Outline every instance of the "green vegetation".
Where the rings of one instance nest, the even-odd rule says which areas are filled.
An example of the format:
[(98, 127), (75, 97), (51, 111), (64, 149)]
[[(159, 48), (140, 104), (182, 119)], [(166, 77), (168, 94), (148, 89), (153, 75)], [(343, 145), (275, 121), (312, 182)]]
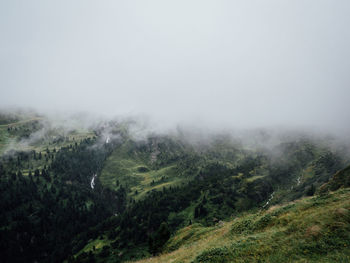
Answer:
[(279, 206), (270, 207), (267, 211), (261, 211), (257, 213), (247, 213), (227, 222), (221, 222), (212, 227), (206, 227), (196, 224), (189, 226), (178, 231), (170, 239), (165, 246), (163, 255), (138, 262), (229, 262), (348, 262), (350, 258), (350, 189), (347, 188), (336, 192), (310, 198), (304, 198), (295, 202)]
[[(108, 224), (102, 225), (94, 231), (106, 236), (111, 246), (105, 246), (104, 251), (94, 250), (86, 251), (85, 257), (80, 253), (79, 261), (87, 260), (88, 255), (98, 261), (111, 260), (122, 261), (159, 253), (162, 248), (161, 244), (155, 248), (152, 240), (158, 231), (162, 222), (166, 222), (172, 234), (177, 230), (190, 224), (200, 224), (207, 227), (214, 225), (233, 216), (240, 216), (242, 212), (250, 210), (255, 211), (259, 208), (284, 201), (294, 200), (303, 196), (313, 195), (316, 189), (325, 181), (341, 166), (341, 158), (335, 154), (304, 140), (280, 145), (281, 157), (272, 159), (263, 153), (241, 149), (237, 151), (237, 146), (227, 143), (223, 144), (219, 141), (201, 148), (200, 151), (194, 146), (179, 144), (175, 138), (165, 137), (156, 139), (152, 138), (142, 142), (136, 142), (128, 140), (118, 145), (112, 154), (107, 160), (102, 172), (101, 178), (102, 184), (115, 190), (121, 188), (127, 191), (129, 200), (127, 211), (110, 219)], [(153, 155), (162, 147), (157, 144), (162, 144), (164, 150), (161, 162)], [(304, 178), (305, 171), (309, 171), (311, 175), (308, 179)], [(322, 163), (318, 160), (336, 160)], [(303, 178), (303, 182), (298, 182), (297, 178)], [(88, 242), (94, 243), (97, 239), (92, 239)], [(315, 167), (318, 167), (318, 173), (314, 172)], [(115, 254), (120, 255), (116, 260)]]
[[(6, 154), (0, 156), (0, 207), (2, 212), (0, 218), (0, 232), (1, 238), (0, 247), (2, 254), (0, 258), (2, 262), (22, 262), (39, 261), (43, 262), (62, 261), (71, 253), (71, 240), (79, 233), (110, 215), (110, 210), (115, 210), (118, 203), (107, 193), (101, 194), (97, 187), (95, 193), (89, 190), (89, 184), (91, 177), (90, 171), (96, 172), (100, 170), (101, 162), (110, 151), (107, 147), (91, 149), (95, 142), (92, 132), (70, 132), (65, 136), (61, 135), (61, 131), (44, 129), (40, 118), (31, 119), (14, 122), (8, 122), (0, 127), (3, 151), (6, 147)], [(39, 131), (42, 136), (32, 143), (31, 136)], [(114, 205), (106, 206), (112, 202)]]
[(101, 174), (100, 180), (103, 185), (112, 189), (117, 190), (121, 185), (127, 189), (129, 193), (129, 196), (137, 200), (144, 197), (146, 193), (148, 193), (153, 190), (161, 190), (165, 187), (175, 186), (188, 181), (188, 178), (184, 178), (183, 176), (179, 175), (177, 167), (172, 163), (166, 165), (160, 168), (151, 163), (151, 155), (144, 152), (140, 149), (132, 149), (136, 142), (127, 141), (126, 142), (117, 147), (110, 157), (107, 159)]
[(121, 262), (152, 257), (151, 261), (166, 262), (230, 262), (234, 258), (241, 262), (261, 261), (280, 262), (282, 258), (292, 261), (348, 260), (348, 250), (344, 245), (348, 240), (348, 207), (349, 168), (343, 169), (348, 161), (339, 150), (329, 147), (325, 141), (317, 141), (305, 138), (283, 141), (271, 150), (246, 147), (223, 135), (214, 136), (203, 143), (190, 143), (178, 136), (153, 135), (137, 141), (129, 132), (128, 123), (102, 123), (89, 130), (79, 128), (66, 130), (58, 125), (51, 126), (48, 119), (32, 116), (27, 118), (7, 119), (0, 127), (0, 208), (3, 212), (0, 217), (1, 251), (1, 262), (26, 261), (50, 262), (55, 261), (80, 262)]
[(43, 117), (31, 116), (30, 118), (18, 120), (15, 122), (11, 122), (12, 119), (6, 121), (6, 124), (0, 125), (0, 154), (2, 154), (6, 151), (32, 151), (43, 152), (48, 149), (51, 151), (74, 144), (88, 138), (92, 138), (96, 135), (92, 131), (84, 130), (74, 130), (66, 131), (62, 128), (55, 128), (45, 127), (48, 123)]
[[(13, 156), (5, 156), (0, 165), (0, 189), (1, 195), (0, 206), (2, 211), (1, 218), (1, 249), (4, 262), (11, 261), (61, 261), (69, 255), (71, 247), (70, 243), (73, 237), (87, 228), (94, 225), (111, 214), (111, 210), (123, 209), (119, 205), (123, 200), (100, 190), (96, 187), (96, 191), (91, 191), (89, 185), (92, 172), (99, 171), (101, 163), (109, 149), (90, 148), (94, 142), (90, 139), (86, 139), (75, 146), (63, 148), (53, 154), (48, 151), (49, 158), (40, 157), (34, 154), (17, 153)], [(20, 171), (30, 163), (30, 165), (45, 163), (44, 168), (40, 170), (36, 168), (26, 176)], [(76, 244), (80, 249), (82, 245)]]
[(0, 125), (0, 154), (3, 153), (6, 148), (10, 143), (10, 137), (7, 130), (7, 126), (3, 125)]

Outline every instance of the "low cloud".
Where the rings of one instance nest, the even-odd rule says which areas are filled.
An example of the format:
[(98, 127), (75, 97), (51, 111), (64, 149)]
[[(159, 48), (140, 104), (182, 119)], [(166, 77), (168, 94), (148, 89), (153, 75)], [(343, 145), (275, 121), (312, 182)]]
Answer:
[[(350, 132), (349, 112), (350, 80), (348, 72), (350, 58), (349, 1), (225, 1), (146, 1), (73, 1), (60, 1), (52, 4), (45, 1), (24, 2), (19, 5), (12, 1), (3, 1), (0, 5), (0, 31), (2, 38), (0, 45), (0, 105), (5, 106), (18, 106), (31, 107), (46, 112), (50, 111), (91, 112), (98, 116), (146, 116), (157, 128), (165, 130), (180, 125), (195, 125), (207, 129), (250, 129), (280, 127), (291, 129), (314, 129), (346, 135)], [(70, 126), (63, 118), (63, 125)]]

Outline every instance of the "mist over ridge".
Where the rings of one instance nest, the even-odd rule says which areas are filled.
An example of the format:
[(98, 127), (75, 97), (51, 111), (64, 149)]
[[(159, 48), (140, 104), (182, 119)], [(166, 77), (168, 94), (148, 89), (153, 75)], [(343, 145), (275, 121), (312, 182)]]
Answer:
[(92, 137), (97, 136), (96, 146), (105, 144), (106, 139), (117, 142), (128, 138), (137, 143), (143, 144), (153, 140), (161, 140), (167, 138), (192, 146), (198, 150), (215, 145), (220, 145), (256, 151), (273, 156), (281, 156), (279, 147), (284, 144), (304, 142), (326, 147), (334, 150), (345, 156), (350, 156), (349, 135), (326, 129), (322, 130), (304, 126), (269, 126), (253, 127), (243, 126), (239, 127), (226, 124), (215, 125), (199, 121), (193, 122), (169, 122), (165, 123), (146, 115), (121, 115), (99, 114), (90, 112), (66, 110), (42, 111), (29, 108), (10, 107), (0, 109), (0, 117), (9, 120), (13, 119), (14, 124), (8, 124), (7, 127), (22, 123), (38, 122), (38, 127), (30, 135), (19, 140), (12, 140), (3, 152), (9, 153), (15, 150), (29, 150), (34, 146), (44, 142), (49, 143), (54, 138), (64, 137), (79, 133), (85, 133)]
[(350, 262), (350, 15), (350, 0), (214, 0), (117, 0), (65, 0), (57, 1), (35, 0), (0, 1), (0, 262), (135, 263), (166, 262), (198, 263), (203, 262)]
[(86, 111), (109, 116), (122, 115), (147, 116), (161, 127), (175, 126), (179, 123), (209, 127), (231, 128), (288, 127), (305, 127), (345, 134), (349, 133), (350, 125), (348, 120), (350, 91), (349, 87), (350, 35), (348, 28), (350, 5), (348, 1), (277, 1), (269, 1), (249, 3), (245, 1), (179, 1), (175, 2), (153, 1), (105, 1), (98, 3), (91, 1), (61, 1), (57, 3), (12, 1), (0, 3), (0, 31), (2, 40), (0, 44), (0, 105), (31, 107), (44, 111)]

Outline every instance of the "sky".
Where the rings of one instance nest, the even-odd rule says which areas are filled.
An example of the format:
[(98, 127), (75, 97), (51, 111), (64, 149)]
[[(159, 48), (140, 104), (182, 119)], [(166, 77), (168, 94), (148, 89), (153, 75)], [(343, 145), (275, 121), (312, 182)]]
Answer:
[(350, 15), (350, 1), (346, 0), (263, 0), (214, 0), (179, 0), (175, 1), (161, 0), (70, 1), (4, 0), (0, 2), (0, 106), (34, 107), (40, 110), (68, 110), (87, 111), (109, 115), (147, 115), (160, 123), (174, 124), (181, 122), (240, 127), (286, 126), (295, 127), (312, 127), (350, 132)]

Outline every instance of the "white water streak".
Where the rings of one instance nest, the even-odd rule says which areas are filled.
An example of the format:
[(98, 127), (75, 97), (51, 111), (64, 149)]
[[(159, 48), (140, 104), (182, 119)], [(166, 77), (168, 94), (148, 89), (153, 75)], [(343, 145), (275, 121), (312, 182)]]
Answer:
[(270, 203), (274, 196), (274, 193), (276, 192), (273, 192), (270, 197), (266, 203), (263, 207), (264, 208)]
[(92, 189), (94, 189), (95, 183), (95, 179), (97, 176), (97, 174), (94, 174), (91, 181), (90, 185)]

